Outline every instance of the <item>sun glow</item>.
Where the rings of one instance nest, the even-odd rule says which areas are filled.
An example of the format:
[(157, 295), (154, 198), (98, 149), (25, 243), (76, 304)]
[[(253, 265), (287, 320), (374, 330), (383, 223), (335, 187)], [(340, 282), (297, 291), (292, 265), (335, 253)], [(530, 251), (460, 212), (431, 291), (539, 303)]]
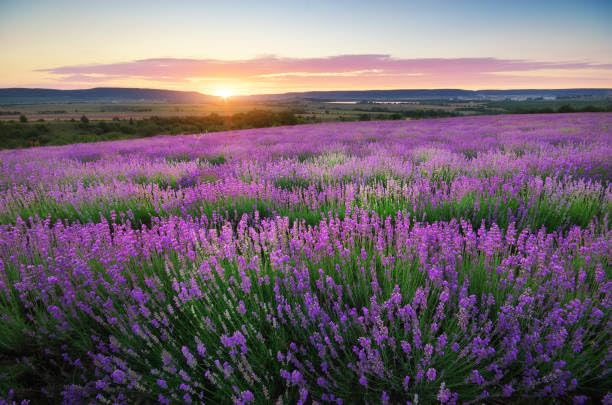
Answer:
[(216, 94), (217, 96), (222, 98), (222, 99), (226, 100), (235, 94), (233, 92), (231, 89), (224, 88), (226, 89), (221, 89), (216, 92)]

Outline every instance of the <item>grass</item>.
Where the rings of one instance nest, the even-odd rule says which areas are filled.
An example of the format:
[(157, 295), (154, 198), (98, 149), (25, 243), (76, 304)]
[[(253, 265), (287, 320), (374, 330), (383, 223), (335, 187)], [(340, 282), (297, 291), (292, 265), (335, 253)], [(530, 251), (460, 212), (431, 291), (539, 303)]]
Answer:
[(277, 188), (290, 191), (298, 189), (303, 189), (308, 188), (312, 183), (307, 179), (299, 177), (280, 177), (274, 180), (274, 184)]
[[(383, 218), (394, 217), (399, 212), (409, 213), (416, 220), (429, 222), (446, 221), (463, 218), (477, 228), (483, 223), (490, 225), (494, 223), (505, 229), (512, 221), (520, 229), (537, 230), (544, 226), (549, 230), (566, 230), (575, 224), (585, 228), (594, 220), (601, 222), (612, 215), (612, 207), (606, 200), (604, 195), (568, 195), (561, 201), (553, 200), (546, 195), (532, 196), (525, 191), (520, 197), (509, 197), (501, 194), (486, 196), (469, 193), (458, 200), (449, 200), (434, 204), (430, 202), (418, 202), (416, 206), (401, 196), (390, 196), (356, 195), (350, 205), (372, 211)], [(110, 220), (114, 215), (125, 221), (129, 220), (135, 227), (150, 224), (153, 217), (165, 217), (169, 215), (206, 215), (210, 218), (215, 214), (226, 218), (239, 220), (242, 215), (258, 213), (260, 217), (287, 216), (292, 222), (303, 220), (308, 224), (315, 225), (329, 213), (342, 216), (346, 206), (342, 201), (327, 201), (315, 209), (305, 204), (288, 204), (252, 197), (223, 198), (213, 201), (201, 200), (183, 208), (179, 206), (162, 208), (154, 205), (147, 196), (124, 199), (112, 199), (102, 198), (74, 205), (57, 202), (40, 193), (33, 200), (26, 203), (18, 202), (9, 205), (0, 215), (0, 223), (14, 223), (18, 217), (26, 220), (30, 218), (50, 218), (53, 223), (59, 220), (71, 222), (96, 222), (103, 218)], [(176, 178), (158, 174), (151, 176), (136, 176), (132, 181), (144, 185), (153, 184), (163, 190), (179, 190), (179, 182)], [(282, 190), (293, 191), (310, 187), (313, 183), (301, 177), (279, 177), (274, 182), (274, 186)], [(88, 181), (95, 184), (95, 178)], [(209, 181), (205, 177), (200, 181)]]
[(222, 165), (222, 164), (226, 163), (227, 159), (224, 155), (217, 155), (213, 156), (203, 156), (198, 158), (198, 163), (201, 164), (208, 164), (214, 166)]

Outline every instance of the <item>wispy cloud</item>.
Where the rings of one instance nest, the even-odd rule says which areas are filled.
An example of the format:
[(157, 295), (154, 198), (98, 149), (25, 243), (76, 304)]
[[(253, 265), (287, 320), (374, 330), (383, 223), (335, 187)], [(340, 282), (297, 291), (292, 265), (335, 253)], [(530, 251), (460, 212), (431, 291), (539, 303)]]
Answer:
[(307, 88), (317, 88), (415, 87), (506, 87), (537, 80), (541, 83), (548, 78), (551, 83), (561, 77), (589, 85), (603, 85), (612, 81), (612, 65), (583, 61), (558, 62), (489, 58), (421, 58), (417, 59), (397, 58), (383, 54), (363, 54), (359, 55), (341, 55), (318, 58), (288, 58), (269, 56), (239, 60), (159, 58), (115, 63), (55, 67), (39, 70), (63, 82), (115, 83), (129, 81), (185, 84), (190, 83), (239, 83), (256, 91), (274, 89), (297, 90)]

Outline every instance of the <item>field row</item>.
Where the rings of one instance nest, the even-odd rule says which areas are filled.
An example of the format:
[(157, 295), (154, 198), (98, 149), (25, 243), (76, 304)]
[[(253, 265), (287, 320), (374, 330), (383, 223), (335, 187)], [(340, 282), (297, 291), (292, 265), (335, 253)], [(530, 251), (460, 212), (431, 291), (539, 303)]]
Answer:
[[(99, 401), (150, 399), (165, 402), (200, 400), (250, 402), (325, 400), (334, 402), (409, 398), (476, 399), (531, 396), (603, 395), (609, 389), (610, 305), (610, 233), (572, 227), (566, 235), (483, 227), (475, 232), (467, 222), (414, 223), (399, 214), (392, 223), (357, 210), (343, 219), (329, 219), (314, 227), (291, 226), (287, 218), (260, 220), (250, 226), (246, 217), (237, 223), (211, 224), (207, 218), (189, 219), (170, 217), (141, 230), (107, 222), (65, 226), (40, 223), (0, 229), (0, 253), (3, 258), (0, 294), (5, 327), (0, 334), (4, 353), (24, 359), (52, 386), (59, 387), (69, 378), (73, 385), (63, 387), (65, 397), (83, 400), (97, 395)], [(16, 362), (11, 372), (19, 376), (21, 364)]]
[(0, 401), (87, 403), (434, 403), (553, 401), (581, 403), (612, 400), (612, 282), (610, 216), (612, 212), (612, 114), (569, 114), (537, 116), (476, 117), (412, 122), (374, 122), (276, 128), (0, 152)]

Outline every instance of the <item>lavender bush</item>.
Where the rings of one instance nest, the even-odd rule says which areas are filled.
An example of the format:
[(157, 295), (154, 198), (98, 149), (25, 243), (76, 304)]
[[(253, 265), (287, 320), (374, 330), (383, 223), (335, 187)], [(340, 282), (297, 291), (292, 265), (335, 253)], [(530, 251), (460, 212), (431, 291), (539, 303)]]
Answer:
[(0, 152), (0, 316), (0, 392), (5, 402), (124, 403), (503, 403), (523, 400), (612, 403), (612, 351), (610, 310), (612, 303), (610, 214), (612, 207), (612, 114), (567, 114), (563, 115), (477, 117), (410, 122), (373, 122), (289, 127)]

